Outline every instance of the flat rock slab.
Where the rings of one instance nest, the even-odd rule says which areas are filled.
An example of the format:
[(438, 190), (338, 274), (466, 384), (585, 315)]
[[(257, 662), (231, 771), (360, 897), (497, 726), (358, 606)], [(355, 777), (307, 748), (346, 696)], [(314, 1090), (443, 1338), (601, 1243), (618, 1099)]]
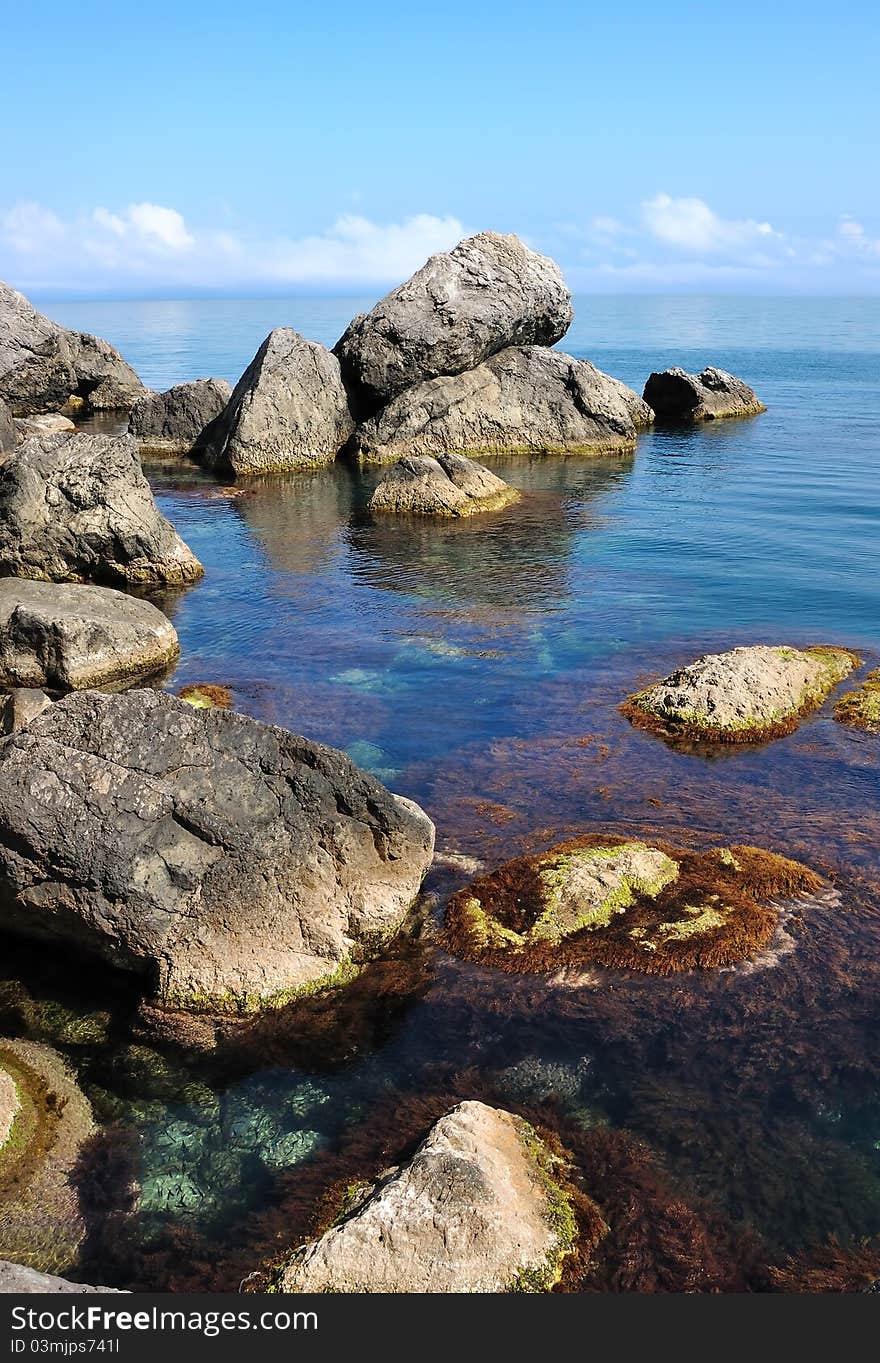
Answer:
[(516, 236), (485, 232), (462, 241), (454, 250), (432, 256), (422, 269), (376, 304), (370, 312), (355, 318), (335, 347), (346, 382), (367, 410), (387, 402), (405, 389), (440, 375), (454, 375), (475, 367), (499, 350), (523, 344), (552, 345), (566, 333), (572, 321), (571, 296), (555, 262), (530, 250)]
[(24, 296), (0, 281), (0, 397), (4, 398), (16, 416), (58, 411), (71, 395), (92, 396), (104, 385), (105, 407), (129, 407), (143, 389), (137, 374), (107, 342), (93, 336), (64, 328), (37, 312)]
[(104, 581), (128, 585), (183, 584), (202, 576), (202, 566), (158, 509), (143, 471), (135, 442), (131, 437), (74, 433), (31, 438), (0, 462), (0, 575), (54, 581)]
[(279, 328), (270, 333), (235, 388), (226, 408), (200, 440), (199, 453), (203, 463), (221, 473), (236, 475), (284, 471), (332, 463), (355, 429), (337, 358), (324, 347), (305, 339), (291, 328)]
[(516, 1290), (528, 1282), (529, 1290), (547, 1290), (557, 1280), (564, 1254), (572, 1247), (559, 1227), (565, 1218), (548, 1191), (547, 1156), (534, 1132), (512, 1114), (474, 1101), (461, 1103), (434, 1125), (408, 1164), (387, 1174), (374, 1186), (365, 1188), (353, 1210), (317, 1240), (299, 1250), (281, 1274), (280, 1290), (291, 1292), (502, 1292)]
[(161, 692), (138, 690), (111, 695), (94, 691), (74, 693), (53, 706), (0, 746), (0, 923), (16, 932), (79, 945), (144, 975), (160, 1001), (197, 1010), (242, 1011), (339, 978), (378, 950), (397, 931), (416, 897), (433, 855), (433, 824), (417, 806), (394, 795), (340, 752), (222, 708), (200, 709)]
[(718, 368), (710, 367), (695, 376), (678, 367), (651, 374), (644, 389), (644, 401), (654, 410), (658, 424), (686, 424), (725, 418), (750, 416), (763, 412), (766, 408), (752, 389), (740, 379)]
[(129, 433), (135, 437), (143, 453), (156, 455), (185, 454), (193, 451), (211, 423), (221, 416), (232, 395), (232, 387), (227, 381), (219, 379), (203, 379), (178, 385), (164, 392), (144, 394), (132, 408), (129, 419)]
[(859, 664), (858, 658), (847, 649), (828, 647), (802, 649), (782, 645), (739, 647), (724, 653), (704, 656), (630, 697), (622, 709), (636, 723), (668, 735), (734, 743), (758, 742), (794, 731), (801, 717), (818, 707), (833, 688)]
[(47, 1293), (78, 1294), (100, 1293), (113, 1294), (127, 1294), (117, 1289), (74, 1282), (54, 1275), (40, 1272), (32, 1268), (5, 1260), (0, 1260), (0, 1294), (43, 1294)]
[(9, 578), (0, 580), (0, 685), (8, 687), (43, 688), (60, 691), (104, 686), (157, 672), (180, 654), (176, 631), (165, 615), (148, 602), (109, 588)]
[(369, 511), (444, 517), (468, 516), (483, 511), (496, 510), (517, 499), (518, 492), (482, 465), (463, 456), (444, 454), (435, 459), (430, 456), (417, 456), (404, 458), (395, 463), (373, 492), (368, 505)]
[(500, 453), (617, 453), (634, 449), (637, 435), (632, 413), (643, 406), (638, 396), (588, 363), (541, 346), (525, 346), (502, 350), (475, 368), (453, 377), (439, 377), (407, 390), (359, 428), (353, 450), (364, 463), (390, 462), (407, 456), (455, 453), (472, 456)]
[(20, 418), (16, 419), (16, 424), (19, 440), (25, 440), (33, 436), (43, 436), (74, 431), (75, 427), (74, 421), (68, 417), (59, 413), (53, 413)]

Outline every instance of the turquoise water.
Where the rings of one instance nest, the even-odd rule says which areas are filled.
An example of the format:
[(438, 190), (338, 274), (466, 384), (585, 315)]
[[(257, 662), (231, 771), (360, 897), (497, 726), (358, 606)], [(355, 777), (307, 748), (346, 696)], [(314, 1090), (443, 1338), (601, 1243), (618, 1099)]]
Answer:
[[(231, 687), (238, 709), (343, 748), (395, 789), (420, 801), (436, 821), (440, 852), (489, 864), (567, 833), (600, 827), (652, 831), (689, 842), (750, 841), (809, 861), (838, 882), (844, 907), (813, 905), (794, 949), (772, 968), (703, 980), (630, 982), (610, 991), (561, 991), (463, 968), (435, 953), (430, 932), (401, 946), (392, 969), (408, 982), (377, 1006), (365, 989), (318, 1017), (281, 1019), (207, 1060), (142, 1037), (127, 998), (110, 1007), (112, 1048), (87, 1037), (66, 1044), (103, 1117), (131, 1132), (141, 1193), (119, 1242), (157, 1247), (147, 1270), (100, 1241), (93, 1264), (114, 1281), (175, 1285), (183, 1259), (221, 1240), (259, 1259), (252, 1223), (321, 1151), (336, 1150), (386, 1096), (439, 1088), (556, 1103), (568, 1120), (625, 1127), (652, 1144), (684, 1197), (703, 1198), (781, 1251), (880, 1231), (880, 1075), (876, 1000), (880, 976), (880, 779), (877, 740), (835, 724), (828, 705), (790, 737), (751, 751), (684, 753), (630, 727), (615, 707), (643, 679), (704, 652), (746, 642), (834, 643), (855, 648), (872, 667), (880, 652), (880, 301), (689, 299), (577, 299), (577, 322), (562, 345), (640, 389), (652, 368), (717, 364), (745, 377), (769, 406), (763, 417), (685, 432), (647, 432), (631, 458), (498, 458), (491, 466), (524, 492), (515, 507), (459, 524), (372, 522), (364, 508), (373, 480), (345, 467), (220, 489), (193, 469), (149, 468), (159, 502), (208, 569), (203, 583), (163, 601), (181, 635), (182, 661), (165, 686), (214, 681)], [(331, 345), (364, 299), (44, 304), (60, 322), (107, 336), (155, 388), (209, 374), (236, 379), (271, 326), (286, 324)], [(28, 987), (81, 1013), (87, 1001), (49, 976)], [(429, 921), (463, 871), (436, 871), (426, 910)], [(184, 1252), (174, 1233), (202, 1236)]]

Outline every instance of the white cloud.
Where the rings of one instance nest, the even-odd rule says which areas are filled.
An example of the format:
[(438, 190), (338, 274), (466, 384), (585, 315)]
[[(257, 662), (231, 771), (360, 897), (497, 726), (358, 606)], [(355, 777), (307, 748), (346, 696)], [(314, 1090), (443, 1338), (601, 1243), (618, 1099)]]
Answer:
[(767, 244), (782, 237), (769, 223), (748, 219), (723, 219), (704, 200), (694, 197), (674, 198), (664, 193), (658, 193), (654, 198), (644, 201), (641, 206), (642, 222), (648, 233), (664, 244), (703, 254), (739, 252)]
[(115, 211), (103, 206), (66, 220), (39, 205), (19, 203), (0, 213), (0, 274), (23, 287), (36, 283), (42, 288), (118, 288), (125, 285), (223, 288), (271, 285), (333, 287), (344, 285), (385, 285), (409, 276), (433, 252), (452, 248), (467, 232), (456, 217), (418, 214), (397, 223), (377, 223), (361, 215), (343, 214), (324, 232), (301, 237), (261, 238), (224, 229), (190, 226), (177, 209), (144, 201)]
[(831, 249), (836, 250), (838, 254), (849, 255), (880, 259), (880, 238), (871, 237), (864, 225), (859, 221), (847, 215), (843, 215), (839, 221), (837, 229), (837, 241), (831, 244)]

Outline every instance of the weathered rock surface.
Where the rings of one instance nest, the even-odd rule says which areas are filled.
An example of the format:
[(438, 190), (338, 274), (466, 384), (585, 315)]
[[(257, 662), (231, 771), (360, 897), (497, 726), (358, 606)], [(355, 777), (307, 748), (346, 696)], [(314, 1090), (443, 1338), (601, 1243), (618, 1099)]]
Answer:
[(818, 707), (833, 688), (858, 665), (859, 660), (846, 649), (827, 647), (800, 649), (787, 646), (749, 646), (702, 657), (628, 699), (623, 711), (637, 723), (676, 736), (703, 738), (711, 741), (756, 742), (793, 731), (803, 715)]
[(518, 493), (482, 465), (459, 455), (441, 454), (436, 459), (430, 456), (405, 457), (396, 462), (373, 492), (368, 505), (373, 512), (443, 516), (468, 516), (482, 511), (499, 509), (517, 498)]
[(136, 438), (142, 451), (151, 454), (184, 454), (192, 451), (209, 425), (223, 413), (232, 395), (231, 385), (222, 379), (203, 379), (174, 386), (165, 392), (144, 394), (131, 410), (129, 421), (129, 433)]
[(0, 580), (0, 682), (1, 686), (66, 690), (98, 687), (155, 672), (172, 661), (180, 653), (176, 632), (168, 618), (151, 603), (109, 588), (9, 578)]
[(33, 436), (41, 437), (59, 433), (72, 432), (75, 428), (73, 420), (59, 413), (17, 418), (15, 423), (19, 440), (23, 441)]
[(281, 1290), (299, 1292), (501, 1292), (520, 1289), (547, 1290), (558, 1278), (563, 1257), (572, 1247), (574, 1218), (563, 1192), (554, 1188), (546, 1170), (552, 1161), (533, 1131), (511, 1114), (475, 1101), (462, 1102), (434, 1125), (408, 1164), (387, 1174), (373, 1188), (365, 1188), (353, 1210), (317, 1240), (299, 1250), (281, 1274)]
[(667, 424), (693, 423), (731, 417), (754, 415), (767, 410), (754, 391), (741, 380), (720, 369), (709, 367), (697, 375), (690, 374), (680, 368), (674, 367), (661, 372), (652, 373), (644, 387), (644, 401), (653, 409), (658, 423)]
[(86, 1229), (77, 1192), (70, 1180), (85, 1141), (95, 1132), (91, 1108), (62, 1057), (49, 1047), (31, 1041), (0, 1039), (0, 1070), (13, 1078), (21, 1104), (15, 1118), (15, 1140), (0, 1148), (0, 1257), (16, 1260), (38, 1270), (52, 1269), (67, 1270), (74, 1262)]
[(0, 1294), (93, 1293), (127, 1294), (117, 1289), (74, 1282), (51, 1274), (42, 1273), (21, 1264), (0, 1260)]
[(52, 704), (51, 699), (41, 689), (31, 688), (16, 688), (0, 699), (0, 734), (7, 735), (25, 727), (28, 723)]
[(130, 584), (184, 583), (196, 580), (204, 569), (158, 509), (140, 463), (135, 442), (129, 437), (77, 433), (30, 439), (0, 464), (0, 574), (56, 581), (100, 580)]
[(2, 398), (0, 398), (0, 454), (13, 451), (18, 443), (19, 435), (16, 423), (12, 415), (11, 410)]
[(418, 807), (393, 795), (341, 753), (221, 708), (199, 709), (157, 691), (136, 690), (114, 695), (86, 691), (66, 697), (0, 746), (0, 923), (18, 932), (77, 942), (147, 976), (160, 999), (181, 1006), (242, 1009), (323, 981), (373, 953), (397, 930), (414, 900), (433, 853), (433, 825)]
[(637, 437), (628, 402), (621, 397), (619, 384), (587, 363), (544, 347), (528, 346), (503, 350), (475, 368), (457, 376), (436, 378), (407, 390), (359, 428), (354, 443), (355, 454), (365, 463), (380, 463), (415, 455), (517, 453), (609, 453), (631, 450)]
[(279, 328), (271, 332), (235, 388), (225, 410), (204, 437), (202, 455), (204, 464), (222, 473), (255, 474), (331, 463), (354, 431), (354, 425), (337, 358), (324, 347), (303, 338), (292, 328)]
[(637, 430), (643, 429), (653, 424), (655, 420), (655, 413), (648, 403), (633, 390), (620, 380), (605, 374), (598, 370), (588, 361), (580, 361), (589, 366), (619, 398), (628, 411), (633, 424)]
[(56, 411), (62, 407), (72, 393), (81, 396), (92, 395), (104, 381), (111, 380), (118, 385), (116, 405), (127, 406), (143, 389), (136, 373), (108, 343), (96, 337), (64, 328), (37, 312), (24, 296), (0, 281), (0, 393), (17, 416)]
[(555, 262), (528, 249), (516, 236), (485, 232), (460, 242), (452, 251), (435, 255), (410, 279), (396, 288), (365, 314), (355, 317), (335, 347), (345, 380), (365, 409), (374, 409), (408, 388), (441, 375), (456, 375), (473, 368), (498, 351), (518, 345), (552, 345), (564, 335), (572, 321), (571, 295)]

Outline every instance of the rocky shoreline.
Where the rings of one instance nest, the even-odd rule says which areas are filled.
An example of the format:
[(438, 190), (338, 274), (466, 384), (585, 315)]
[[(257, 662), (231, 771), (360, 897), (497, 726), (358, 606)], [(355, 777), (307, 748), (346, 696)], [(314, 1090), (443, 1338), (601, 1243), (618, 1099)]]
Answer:
[[(140, 592), (197, 584), (205, 569), (156, 505), (141, 458), (189, 460), (223, 482), (329, 466), (339, 460), (380, 469), (365, 514), (387, 520), (499, 516), (521, 495), (481, 462), (494, 456), (627, 455), (652, 423), (674, 426), (759, 415), (766, 408), (744, 381), (711, 366), (695, 376), (675, 367), (650, 374), (643, 395), (557, 348), (572, 321), (571, 297), (557, 266), (513, 237), (484, 232), (439, 255), (350, 325), (331, 352), (285, 327), (270, 332), (236, 386), (206, 378), (154, 394), (106, 342), (56, 326), (5, 285), (0, 292), (0, 685), (6, 696), (0, 745), (0, 931), (34, 951), (99, 961), (132, 977), (144, 1003), (170, 1030), (257, 1023), (262, 1014), (337, 999), (380, 969), (407, 930), (434, 859), (435, 829), (429, 814), (335, 749), (235, 712), (220, 686), (187, 687), (176, 697), (155, 688), (180, 654), (172, 621)], [(335, 1192), (330, 1222), (254, 1270), (278, 1291), (543, 1292), (588, 1279), (593, 1255), (619, 1225), (568, 1149), (518, 1113), (459, 1095), (402, 1146), (396, 1163)], [(614, 834), (587, 834), (489, 869), (450, 896), (437, 943), (474, 969), (523, 976), (569, 971), (569, 987), (593, 987), (596, 970), (626, 979), (751, 968), (772, 945), (791, 906), (831, 892), (822, 873), (739, 842), (702, 851)], [(69, 1175), (98, 1131), (88, 1102), (58, 1054), (29, 1040), (0, 1039), (0, 1182), (8, 1192), (0, 1239), (0, 1289), (104, 1292), (56, 1276), (78, 1268), (85, 1223)], [(759, 744), (793, 732), (862, 662), (843, 645), (748, 646), (701, 658), (619, 700), (625, 718), (672, 743)], [(837, 702), (836, 718), (876, 733), (875, 673)], [(109, 411), (128, 419), (127, 435), (96, 434), (76, 428), (83, 417)], [(254, 495), (272, 497), (270, 479)]]

